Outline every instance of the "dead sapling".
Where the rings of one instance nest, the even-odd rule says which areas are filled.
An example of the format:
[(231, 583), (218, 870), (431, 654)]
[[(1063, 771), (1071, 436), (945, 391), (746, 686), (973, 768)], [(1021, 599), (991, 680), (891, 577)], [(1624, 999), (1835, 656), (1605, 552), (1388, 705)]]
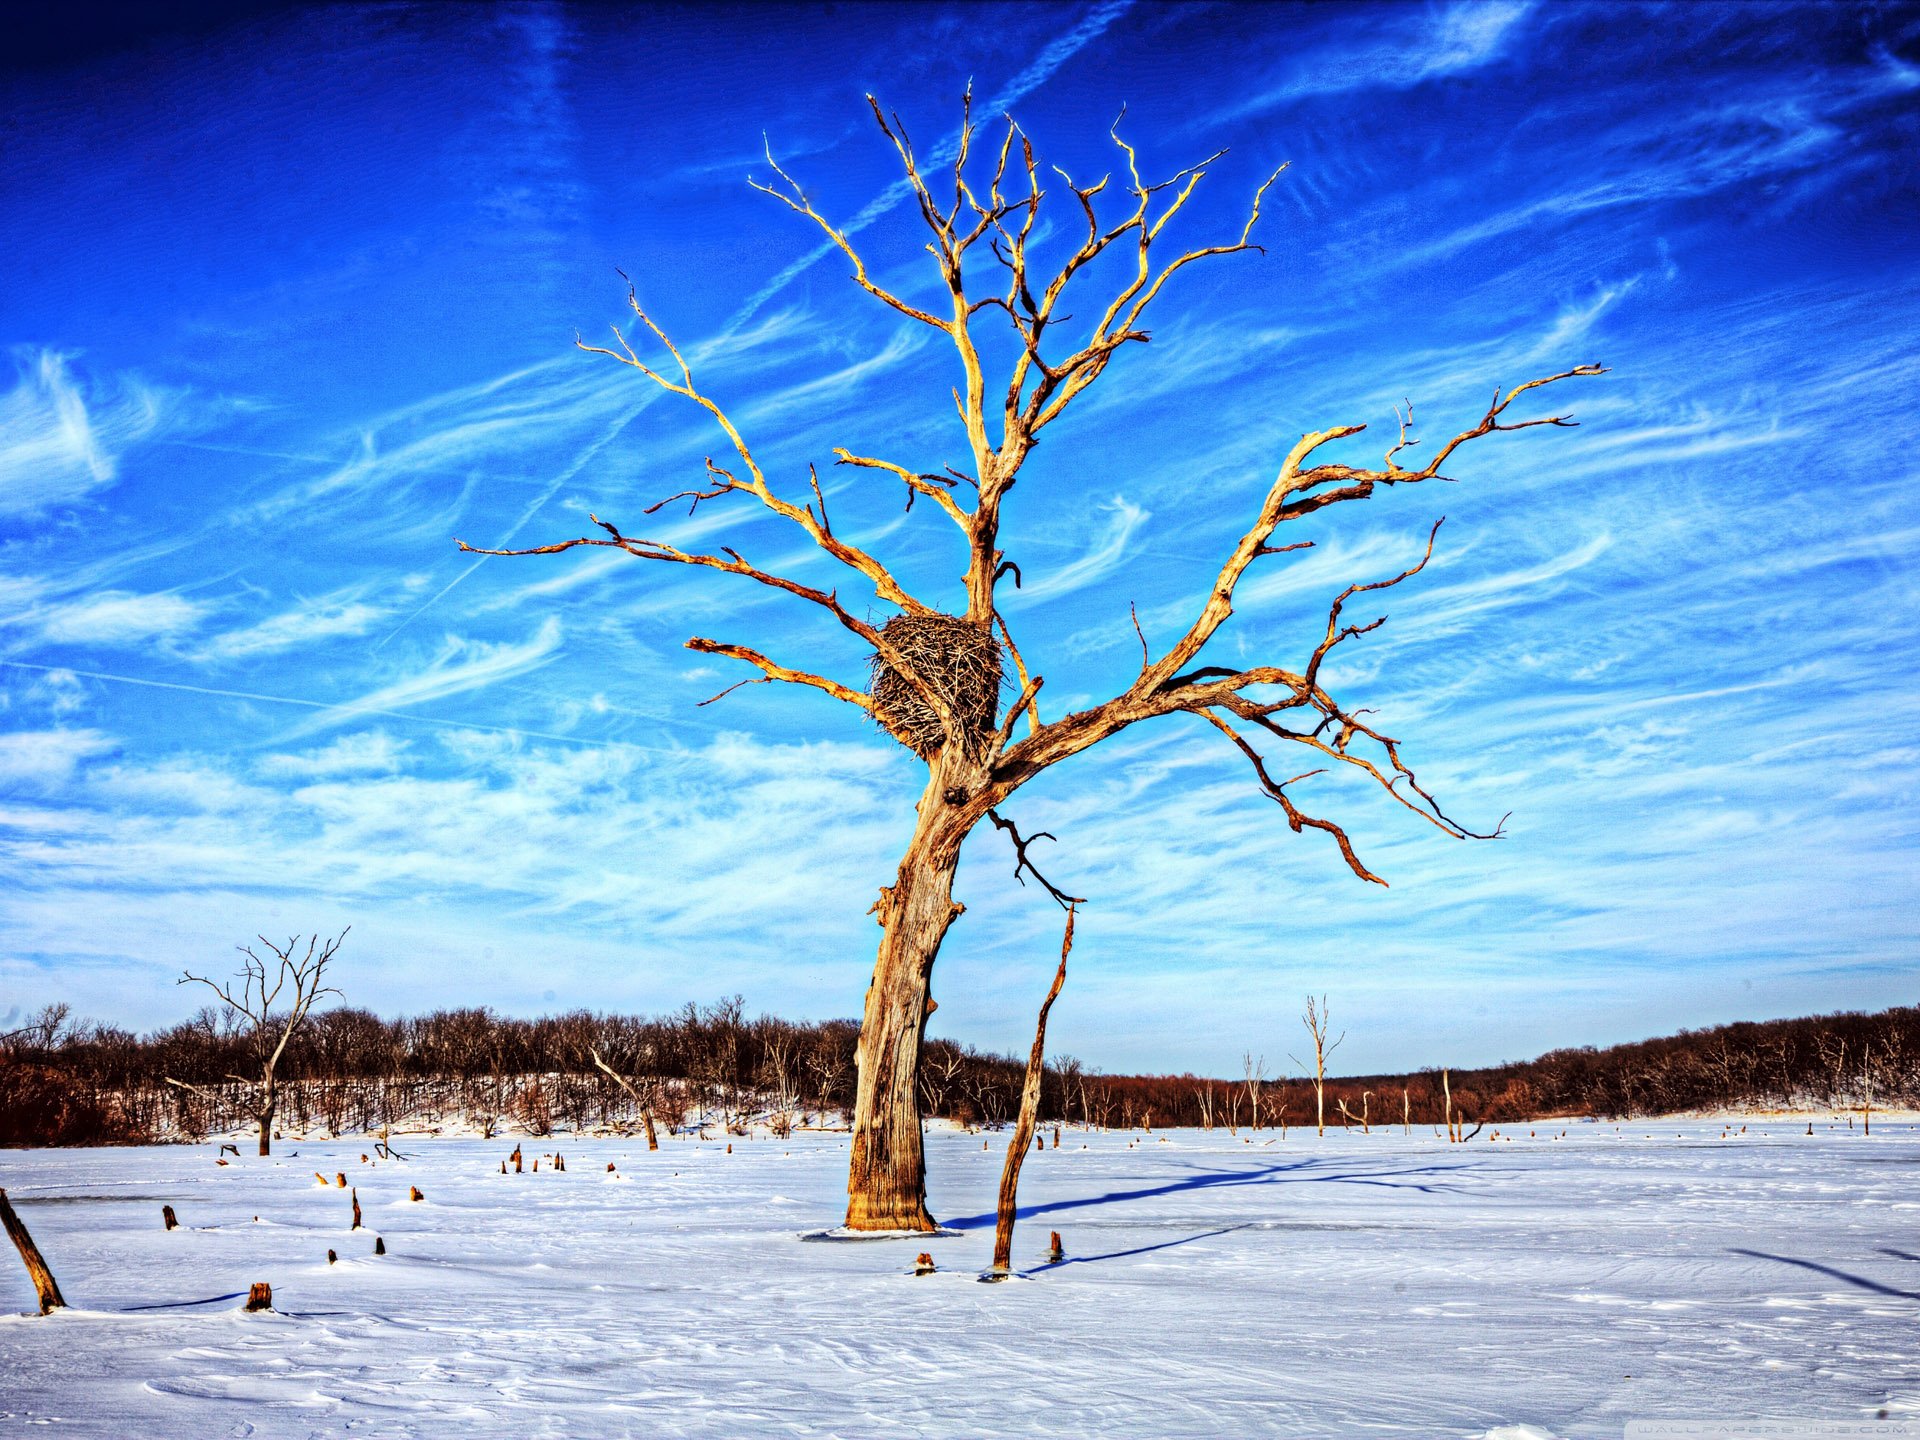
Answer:
[(1005, 1280), (1010, 1275), (1013, 1236), (1017, 1210), (1017, 1192), (1022, 1167), (1033, 1140), (1044, 1075), (1044, 1046), (1049, 1013), (1064, 984), (1073, 938), (1078, 899), (1066, 896), (1066, 918), (1059, 962), (1052, 983), (1038, 1013), (1035, 1035), (1026, 1070), (1017, 1120), (1004, 1163), (997, 1204), (994, 1254), (992, 1265), (982, 1278), (989, 1281)]
[[(1344, 1041), (1345, 1032), (1329, 1044), (1327, 1038), (1330, 1028), (1330, 1014), (1324, 994), (1318, 1002), (1309, 994), (1301, 1021), (1309, 1031), (1315, 1057), (1313, 1068), (1313, 1083), (1316, 1105), (1316, 1133), (1323, 1137), (1325, 1132), (1324, 1098), (1325, 1094), (1325, 1074), (1327, 1057)], [(1289, 1056), (1303, 1071), (1307, 1068), (1299, 1057)]]

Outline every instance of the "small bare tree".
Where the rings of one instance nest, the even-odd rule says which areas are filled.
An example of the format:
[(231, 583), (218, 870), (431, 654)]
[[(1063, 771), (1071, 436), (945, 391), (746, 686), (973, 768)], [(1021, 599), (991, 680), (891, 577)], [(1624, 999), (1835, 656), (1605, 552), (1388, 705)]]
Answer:
[[(258, 1155), (270, 1155), (272, 1126), (278, 1100), (277, 1067), (291, 1039), (321, 996), (341, 994), (337, 988), (321, 984), (325, 972), (351, 927), (325, 942), (316, 934), (308, 937), (304, 953), (299, 948), (302, 937), (296, 934), (282, 947), (262, 936), (256, 937), (273, 959), (263, 960), (250, 945), (237, 947), (246, 959), (234, 981), (223, 982), (186, 972), (177, 983), (200, 983), (215, 992), (258, 1070), (258, 1077), (227, 1076), (252, 1090), (251, 1109), (258, 1126)], [(169, 1077), (168, 1083), (190, 1089), (196, 1088)]]
[[(1317, 1001), (1309, 994), (1302, 1020), (1312, 1037), (1314, 1055), (1313, 1076), (1316, 1104), (1316, 1128), (1319, 1135), (1324, 1136), (1324, 1090), (1326, 1058), (1344, 1041), (1345, 1031), (1329, 1044), (1327, 1038), (1330, 1028), (1330, 1014), (1324, 994)], [(1305, 1071), (1306, 1065), (1299, 1058), (1289, 1055), (1296, 1065)]]
[(1243, 1057), (1243, 1083), (1249, 1103), (1252, 1129), (1257, 1133), (1260, 1127), (1261, 1094), (1265, 1081), (1264, 1055), (1257, 1059), (1251, 1052), (1244, 1052)]
[(1203, 1129), (1210, 1131), (1214, 1127), (1213, 1116), (1213, 1088), (1210, 1082), (1195, 1087), (1194, 1092), (1201, 1116)]

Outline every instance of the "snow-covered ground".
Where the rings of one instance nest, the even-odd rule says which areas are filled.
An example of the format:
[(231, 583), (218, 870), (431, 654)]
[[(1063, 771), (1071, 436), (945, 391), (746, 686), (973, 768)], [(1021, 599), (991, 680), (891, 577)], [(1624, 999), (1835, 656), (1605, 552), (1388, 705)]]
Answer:
[[(1627, 1420), (1666, 1417), (1920, 1418), (1920, 1130), (1880, 1121), (1871, 1137), (1803, 1117), (1721, 1122), (1537, 1125), (1451, 1147), (1430, 1133), (1124, 1135), (1074, 1132), (1026, 1164), (1015, 1283), (982, 1285), (1005, 1135), (929, 1134), (932, 1203), (957, 1235), (917, 1242), (803, 1243), (800, 1234), (836, 1223), (843, 1207), (846, 1135), (665, 1142), (657, 1155), (633, 1140), (521, 1139), (528, 1161), (561, 1150), (567, 1169), (500, 1175), (514, 1140), (408, 1139), (409, 1161), (363, 1164), (364, 1140), (285, 1142), (280, 1155), (214, 1164), (216, 1146), (0, 1153), (0, 1180), (42, 1246), (73, 1309), (40, 1319), (22, 1268), (0, 1254), (0, 1432), (122, 1437), (311, 1436), (1196, 1436), (1619, 1437)], [(239, 1312), (249, 1281), (272, 1283), (277, 1314)], [(313, 1172), (356, 1185), (368, 1229), (350, 1232), (349, 1196)], [(1063, 1233), (1067, 1263), (1041, 1264), (1052, 1229)], [(939, 1274), (910, 1274), (918, 1250), (934, 1253)], [(173, 1204), (184, 1228), (163, 1233), (161, 1205)]]

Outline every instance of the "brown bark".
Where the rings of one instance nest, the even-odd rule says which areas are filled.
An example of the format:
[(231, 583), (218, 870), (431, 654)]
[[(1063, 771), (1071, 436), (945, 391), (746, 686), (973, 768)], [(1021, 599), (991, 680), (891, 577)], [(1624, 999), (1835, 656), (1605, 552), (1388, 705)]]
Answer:
[(1044, 1073), (1044, 1043), (1049, 1012), (1063, 985), (1074, 932), (1075, 908), (1069, 905), (1059, 965), (1052, 983), (1039, 1011), (1034, 1040), (1026, 1071), (1019, 1113), (1003, 1171), (998, 1199), (994, 1259), (988, 1276), (1001, 1279), (1010, 1272), (1013, 1231), (1017, 1212), (1017, 1193), (1019, 1178), (1036, 1123)]
[(262, 1157), (270, 1157), (272, 1125), (276, 1106), (269, 1089), (269, 1100), (257, 1114), (258, 1130), (258, 1155)]
[(248, 1298), (244, 1308), (246, 1312), (271, 1311), (273, 1307), (271, 1285), (267, 1282), (253, 1282), (250, 1287)]
[(36, 1289), (41, 1315), (67, 1306), (55, 1279), (27, 1229), (10, 1204), (4, 1189), (0, 1187), (0, 1221), (19, 1252)]
[(948, 796), (970, 792), (965, 762), (948, 762), (944, 753), (933, 762), (914, 837), (893, 886), (884, 890), (875, 908), (884, 931), (866, 1000), (856, 1055), (857, 1076), (846, 1224), (852, 1230), (932, 1231), (937, 1227), (925, 1204), (925, 1166), (917, 1083), (920, 1053), (928, 1014), (931, 969), (948, 928), (963, 909), (951, 899), (960, 841), (969, 826)]
[(171, 1231), (179, 1227), (174, 1209), (171, 1205), (162, 1205), (164, 1230)]

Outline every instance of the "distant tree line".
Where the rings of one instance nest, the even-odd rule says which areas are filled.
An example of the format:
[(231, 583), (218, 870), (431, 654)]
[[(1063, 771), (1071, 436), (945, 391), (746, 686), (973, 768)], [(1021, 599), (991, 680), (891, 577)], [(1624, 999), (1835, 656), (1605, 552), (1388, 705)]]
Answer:
[[(583, 1011), (523, 1020), (476, 1007), (389, 1020), (350, 1006), (315, 1012), (287, 1046), (278, 1123), (293, 1133), (375, 1132), (455, 1121), (532, 1133), (636, 1126), (635, 1093), (593, 1064), (594, 1053), (650, 1095), (660, 1124), (740, 1130), (838, 1124), (852, 1101), (856, 1022), (748, 1018), (739, 996), (650, 1018)], [(1447, 1112), (1470, 1125), (1564, 1116), (1633, 1117), (1719, 1107), (1791, 1108), (1913, 1104), (1920, 1096), (1920, 1008), (1734, 1024), (1608, 1047), (1555, 1050), (1534, 1060), (1472, 1069), (1328, 1078), (1323, 1087), (1326, 1122), (1352, 1128), (1442, 1125)], [(231, 1016), (209, 1007), (179, 1024), (141, 1036), (120, 1027), (77, 1021), (59, 1004), (0, 1038), (0, 1144), (142, 1143), (223, 1132), (247, 1125), (247, 1040)], [(1058, 1056), (1045, 1068), (1039, 1112), (1044, 1123), (1103, 1128), (1199, 1127), (1276, 1133), (1314, 1123), (1316, 1099), (1311, 1078), (1271, 1078), (1250, 1058), (1241, 1078), (1106, 1074)], [(933, 1039), (923, 1053), (920, 1100), (926, 1114), (990, 1128), (1011, 1120), (1017, 1108), (1025, 1061)]]

